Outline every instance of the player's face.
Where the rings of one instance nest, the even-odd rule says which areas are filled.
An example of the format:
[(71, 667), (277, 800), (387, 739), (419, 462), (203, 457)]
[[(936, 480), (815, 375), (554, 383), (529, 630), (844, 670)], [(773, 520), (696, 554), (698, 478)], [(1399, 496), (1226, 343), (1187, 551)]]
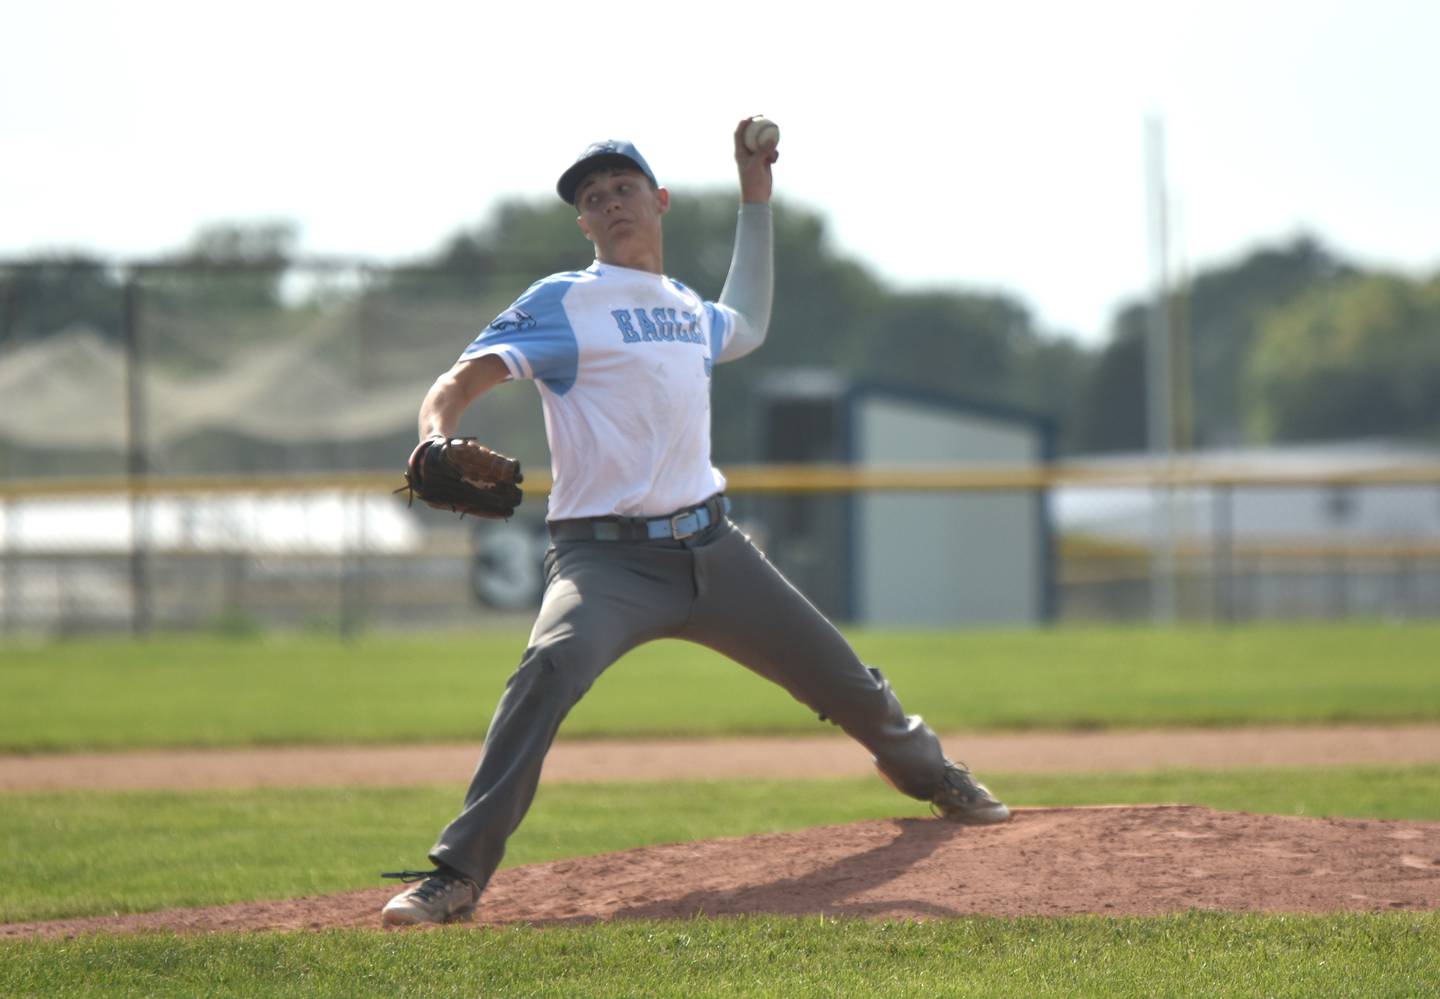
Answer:
[(620, 266), (659, 272), (661, 268), (662, 229), (660, 220), (668, 209), (669, 194), (666, 189), (653, 187), (646, 176), (637, 170), (620, 167), (601, 170), (584, 178), (577, 189), (576, 202), (579, 213), (578, 223), (585, 235), (595, 244), (597, 259)]

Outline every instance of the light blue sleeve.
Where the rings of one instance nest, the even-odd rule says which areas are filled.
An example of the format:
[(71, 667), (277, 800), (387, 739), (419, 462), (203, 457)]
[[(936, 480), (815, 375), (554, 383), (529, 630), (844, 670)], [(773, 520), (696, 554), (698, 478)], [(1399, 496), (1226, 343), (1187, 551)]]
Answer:
[(751, 353), (764, 343), (768, 329), (773, 305), (774, 269), (773, 262), (773, 220), (770, 204), (743, 204), (739, 212), (733, 257), (727, 278), (718, 300), (719, 304), (732, 311), (730, 329), (722, 354), (714, 359), (719, 363), (735, 360)]
[(710, 328), (710, 356), (713, 362), (718, 362), (721, 354), (727, 345), (735, 327), (736, 316), (733, 310), (727, 306), (712, 302), (705, 302), (704, 307)]
[(562, 274), (543, 279), (533, 285), (511, 306), (494, 319), (459, 356), (464, 361), (494, 354), (502, 359), (514, 379), (532, 379), (540, 381), (557, 394), (564, 395), (575, 383), (578, 365), (578, 348), (575, 333), (562, 302), (577, 275)]

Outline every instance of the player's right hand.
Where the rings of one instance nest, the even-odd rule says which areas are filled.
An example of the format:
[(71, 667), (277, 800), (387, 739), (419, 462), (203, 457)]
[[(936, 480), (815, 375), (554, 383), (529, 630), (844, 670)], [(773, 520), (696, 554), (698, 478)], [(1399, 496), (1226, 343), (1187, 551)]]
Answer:
[(746, 129), (755, 115), (741, 119), (734, 132), (734, 153), (739, 175), (742, 203), (768, 203), (772, 198), (773, 182), (771, 167), (779, 158), (778, 150), (775, 146), (764, 147), (753, 153), (745, 146), (744, 137)]

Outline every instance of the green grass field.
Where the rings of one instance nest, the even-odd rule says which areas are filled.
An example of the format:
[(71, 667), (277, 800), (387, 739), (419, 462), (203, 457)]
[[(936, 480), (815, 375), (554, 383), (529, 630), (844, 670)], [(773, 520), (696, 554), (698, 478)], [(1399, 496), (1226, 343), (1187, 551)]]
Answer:
[(0, 993), (9, 996), (242, 996), (769, 997), (966, 997), (1177, 996), (1376, 997), (1433, 995), (1440, 986), (1440, 914), (1261, 917), (1196, 913), (1157, 919), (962, 919), (913, 924), (774, 918), (619, 924), (537, 931), (524, 928), (479, 932), (461, 928), (398, 934), (344, 932), (187, 937), (159, 936), (0, 944)]
[[(920, 633), (856, 632), (852, 637), (864, 661), (886, 671), (907, 705), (939, 729), (1074, 728), (1440, 719), (1440, 625), (1375, 623), (1303, 627), (1249, 627), (1230, 630), (1078, 629)], [(5, 704), (0, 750), (31, 752), (96, 748), (478, 740), (525, 642), (522, 634), (479, 633), (459, 636), (370, 638), (346, 645), (331, 638), (280, 637), (241, 641), (207, 637), (0, 646), (0, 704)], [(642, 646), (606, 673), (567, 721), (561, 738), (825, 731), (786, 694), (707, 650), (675, 641)]]
[[(1159, 919), (965, 919), (899, 924), (766, 917), (536, 929), (112, 937), (0, 942), (0, 995), (123, 995), (888, 996), (1253, 995), (1406, 996), (1440, 994), (1440, 913), (1298, 917), (1195, 913)], [(371, 638), (347, 646), (328, 638), (188, 638), (0, 646), (0, 748), (26, 752), (162, 746), (478, 740), (525, 636), (479, 634), (420, 638)], [(938, 728), (1050, 728), (1440, 720), (1440, 626), (1371, 624), (1217, 629), (853, 634), (862, 659), (887, 671), (906, 703)], [(1, 920), (14, 921), (298, 895), (378, 885), (378, 870), (419, 865), (428, 842), (459, 805), (461, 787), (7, 794), (0, 809)], [(511, 845), (507, 865), (581, 855), (646, 844), (924, 813), (873, 778), (803, 782), (753, 781), (546, 786)], [(1091, 775), (983, 775), (1008, 801), (1019, 806), (1174, 801), (1259, 812), (1440, 820), (1440, 766)], [(643, 647), (607, 674), (566, 723), (567, 738), (826, 731), (784, 694), (712, 654), (675, 642)]]

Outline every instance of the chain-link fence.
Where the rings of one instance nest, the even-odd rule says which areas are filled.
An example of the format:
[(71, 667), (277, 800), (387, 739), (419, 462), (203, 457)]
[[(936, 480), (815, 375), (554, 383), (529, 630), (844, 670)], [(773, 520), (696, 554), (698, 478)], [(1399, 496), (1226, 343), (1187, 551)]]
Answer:
[[(399, 469), (413, 444), (419, 401), (478, 331), (526, 286), (510, 275), (479, 276), (333, 262), (267, 267), (146, 266), (121, 269), (59, 261), (0, 269), (0, 477), (12, 486), (0, 507), (4, 560), (0, 608), (6, 628), (68, 632), (111, 627), (247, 627), (259, 623), (342, 628), (444, 617), (451, 577), (467, 578), (474, 547), (472, 526), (423, 508), (412, 510), (375, 487), (378, 471)], [(548, 461), (539, 406), (529, 390), (496, 393), (474, 406), (461, 430), (481, 429), (537, 463)], [(163, 483), (219, 475), (211, 489), (165, 489)], [(82, 492), (62, 488), (76, 475), (92, 481)], [(114, 479), (111, 493), (92, 483), (104, 475)], [(344, 480), (370, 474), (363, 490)], [(295, 475), (330, 477), (307, 485)]]
[[(100, 629), (310, 627), (341, 630), (522, 621), (538, 599), (544, 503), (530, 500), (511, 524), (477, 523), (407, 503), (389, 492), (414, 441), (417, 408), (428, 387), (482, 328), (523, 290), (529, 277), (370, 267), (346, 262), (242, 268), (109, 267), (58, 262), (0, 266), (0, 626), (8, 633), (74, 633)], [(1424, 452), (1390, 454), (1374, 449), (1327, 464), (1319, 460), (1278, 485), (1261, 474), (1196, 476), (1165, 542), (1158, 541), (1153, 490), (1130, 479), (1052, 468), (1005, 485), (960, 470), (913, 487), (932, 492), (982, 489), (1028, 502), (1038, 495), (1059, 543), (1041, 545), (1045, 616), (1068, 620), (1151, 618), (1163, 601), (1178, 618), (1220, 620), (1305, 616), (1440, 616), (1440, 476)], [(735, 515), (822, 609), (845, 618), (853, 587), (854, 505), (875, 480), (812, 489), (805, 479), (751, 477), (743, 464), (767, 453), (758, 432), (753, 451), (716, 455), (734, 482)], [(523, 386), (490, 394), (472, 407), (461, 427), (524, 457), (529, 480), (543, 487), (549, 460), (536, 390)], [(965, 560), (943, 515), (909, 524), (939, 559)], [(985, 587), (994, 567), (976, 563), (965, 586)], [(1157, 573), (1157, 545), (1170, 547)]]
[[(1116, 484), (1101, 486), (1077, 482), (1059, 493), (1068, 529), (1058, 564), (1066, 616), (1073, 619), (1130, 620), (1166, 615), (1182, 620), (1232, 622), (1259, 620), (1366, 618), (1431, 618), (1440, 616), (1440, 466), (1407, 455), (1397, 463), (1377, 448), (1358, 459), (1329, 457), (1292, 473), (1258, 468), (1238, 474), (1213, 470), (1195, 472), (1187, 486), (1167, 492)], [(1163, 585), (1156, 573), (1170, 574)]]

